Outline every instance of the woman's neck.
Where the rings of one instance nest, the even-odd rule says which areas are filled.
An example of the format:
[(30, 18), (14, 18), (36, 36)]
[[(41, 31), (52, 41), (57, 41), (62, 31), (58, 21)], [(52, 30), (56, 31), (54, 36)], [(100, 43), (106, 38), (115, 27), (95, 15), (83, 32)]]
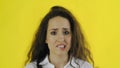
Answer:
[(62, 68), (67, 64), (69, 57), (68, 59), (68, 55), (52, 55), (50, 53), (49, 57), (50, 63), (51, 63), (56, 66), (54, 67), (56, 68)]

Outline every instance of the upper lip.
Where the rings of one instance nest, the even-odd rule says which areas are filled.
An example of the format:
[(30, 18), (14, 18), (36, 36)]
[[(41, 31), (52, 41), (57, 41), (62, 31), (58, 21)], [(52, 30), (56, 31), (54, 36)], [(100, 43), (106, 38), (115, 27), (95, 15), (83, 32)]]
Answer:
[(55, 47), (62, 45), (67, 46), (64, 44), (59, 44)]

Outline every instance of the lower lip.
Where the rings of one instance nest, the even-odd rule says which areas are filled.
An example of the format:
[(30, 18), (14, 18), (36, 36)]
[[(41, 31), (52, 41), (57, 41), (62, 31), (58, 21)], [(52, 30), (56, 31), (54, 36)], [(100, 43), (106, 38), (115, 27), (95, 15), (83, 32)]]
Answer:
[(56, 47), (61, 50), (65, 50), (65, 46), (64, 48), (60, 48)]
[(65, 50), (65, 48), (64, 48), (60, 48), (58, 49)]

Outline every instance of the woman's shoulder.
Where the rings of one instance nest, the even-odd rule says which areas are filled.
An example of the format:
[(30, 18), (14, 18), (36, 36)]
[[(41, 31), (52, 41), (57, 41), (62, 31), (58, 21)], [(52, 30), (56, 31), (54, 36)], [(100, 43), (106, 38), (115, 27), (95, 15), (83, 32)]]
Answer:
[(31, 62), (24, 67), (26, 68), (37, 68), (36, 63), (36, 61), (32, 61), (34, 62)]
[(74, 60), (77, 61), (73, 63), (76, 63), (77, 62), (78, 65), (80, 65), (80, 68), (93, 68), (93, 66), (88, 62), (77, 58), (76, 60), (74, 57)]

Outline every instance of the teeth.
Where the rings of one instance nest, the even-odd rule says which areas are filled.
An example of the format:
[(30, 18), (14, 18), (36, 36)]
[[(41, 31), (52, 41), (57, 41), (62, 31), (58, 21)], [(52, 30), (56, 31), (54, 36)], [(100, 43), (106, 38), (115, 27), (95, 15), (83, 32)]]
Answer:
[(64, 45), (60, 45), (56, 47), (62, 48), (66, 47)]

